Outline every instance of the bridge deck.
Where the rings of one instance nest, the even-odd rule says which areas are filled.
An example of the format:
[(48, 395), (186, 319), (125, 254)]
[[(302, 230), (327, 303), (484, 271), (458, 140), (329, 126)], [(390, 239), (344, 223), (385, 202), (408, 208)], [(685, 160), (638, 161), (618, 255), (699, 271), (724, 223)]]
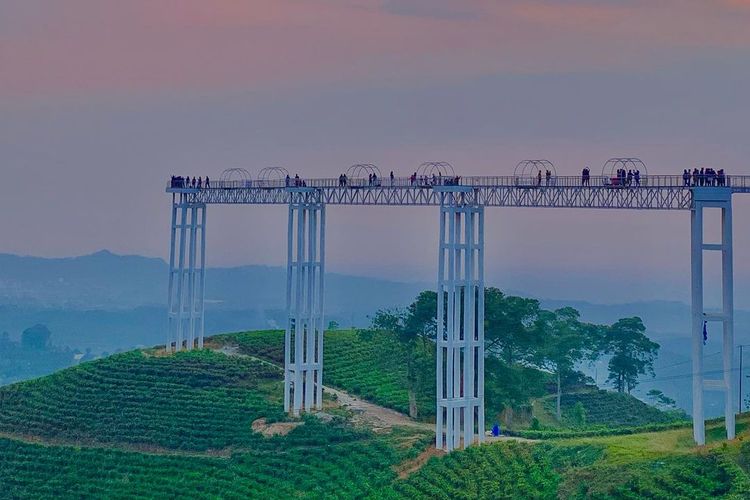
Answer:
[(490, 207), (521, 207), (686, 210), (691, 209), (694, 191), (723, 197), (735, 193), (750, 193), (750, 176), (727, 176), (725, 186), (709, 185), (686, 185), (681, 176), (644, 176), (638, 184), (621, 185), (619, 179), (594, 176), (584, 185), (581, 176), (557, 176), (547, 179), (502, 176), (496, 177), (423, 178), (413, 181), (409, 178), (384, 178), (371, 182), (366, 179), (348, 179), (345, 185), (335, 178), (313, 179), (291, 179), (211, 182), (208, 187), (194, 188), (168, 184), (166, 191), (180, 195), (183, 202), (210, 204), (288, 204), (294, 193), (306, 192), (323, 202), (332, 205), (436, 206), (440, 204), (442, 191), (451, 190), (462, 190), (466, 201)]

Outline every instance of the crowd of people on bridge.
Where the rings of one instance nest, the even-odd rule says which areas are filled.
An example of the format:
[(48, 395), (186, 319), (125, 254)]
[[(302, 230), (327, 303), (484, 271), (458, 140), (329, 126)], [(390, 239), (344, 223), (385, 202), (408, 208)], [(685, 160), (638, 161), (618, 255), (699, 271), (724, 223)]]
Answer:
[(633, 185), (637, 187), (641, 185), (641, 175), (640, 170), (636, 169), (626, 169), (622, 168), (616, 170), (616, 176), (610, 179), (612, 185), (623, 186), (633, 186)]
[(434, 173), (430, 176), (426, 175), (417, 175), (416, 171), (409, 177), (410, 185), (427, 187), (432, 186), (455, 186), (460, 185), (460, 176), (443, 176), (442, 173)]
[(692, 174), (688, 169), (684, 169), (682, 176), (684, 186), (701, 187), (705, 186), (712, 187), (712, 186), (721, 187), (726, 186), (727, 179), (725, 174), (724, 169), (715, 170), (709, 167), (702, 168), (693, 168)]
[(205, 177), (205, 181), (202, 177), (192, 177), (188, 176), (184, 177), (180, 176), (175, 176), (171, 176), (170, 187), (180, 189), (197, 189), (210, 188), (210, 180), (208, 176)]
[(288, 173), (285, 178), (285, 187), (307, 187), (307, 184), (305, 180), (300, 178), (299, 174), (295, 174), (294, 178), (291, 178)]
[[(708, 167), (683, 170), (682, 177), (683, 186), (690, 187), (722, 187), (728, 185), (728, 178), (723, 168), (718, 170)], [(445, 176), (440, 173), (434, 173), (430, 175), (419, 175), (415, 171), (406, 179), (401, 181), (401, 186), (427, 187), (438, 186), (456, 186), (461, 184), (461, 176)], [(603, 177), (604, 186), (622, 187), (641, 186), (641, 170), (618, 168), (613, 177)], [(202, 189), (211, 188), (209, 176), (176, 176), (172, 175), (169, 187), (179, 189)], [(383, 180), (373, 171), (368, 174), (366, 185), (363, 179), (352, 179), (345, 173), (338, 175), (338, 187), (380, 187), (384, 185)], [(292, 178), (288, 173), (284, 180), (285, 187), (307, 187), (307, 181), (296, 174)], [(548, 168), (544, 173), (541, 169), (537, 171), (536, 181), (537, 186), (541, 186), (544, 179), (546, 187), (551, 185), (554, 176)], [(591, 178), (591, 169), (587, 166), (581, 170), (581, 186), (590, 186)], [(392, 170), (385, 185), (396, 186), (397, 181)], [(242, 183), (242, 187), (251, 187), (251, 181), (247, 180)]]
[[(338, 187), (370, 187), (397, 186), (397, 181), (394, 172), (391, 171), (387, 180), (385, 181), (375, 173), (368, 174), (366, 184), (358, 179), (351, 179), (347, 174), (343, 173), (338, 176)], [(445, 185), (460, 185), (460, 176), (443, 176), (442, 173), (434, 173), (431, 175), (419, 175), (415, 172), (408, 177), (408, 185), (418, 187), (427, 187)]]

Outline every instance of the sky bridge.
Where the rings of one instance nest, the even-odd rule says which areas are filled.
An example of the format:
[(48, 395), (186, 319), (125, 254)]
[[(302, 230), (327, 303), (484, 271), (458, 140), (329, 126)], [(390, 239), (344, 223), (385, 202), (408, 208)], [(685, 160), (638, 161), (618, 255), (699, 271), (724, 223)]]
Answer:
[(605, 208), (628, 209), (691, 210), (694, 189), (715, 189), (732, 193), (750, 193), (750, 176), (727, 176), (725, 185), (693, 185), (692, 180), (686, 184), (682, 176), (643, 176), (639, 184), (618, 184), (617, 178), (598, 176), (592, 177), (584, 184), (581, 176), (552, 176), (549, 180), (530, 177), (500, 176), (475, 176), (461, 177), (452, 185), (453, 178), (427, 178), (413, 180), (407, 177), (379, 178), (374, 182), (366, 178), (349, 179), (344, 186), (337, 178), (300, 179), (296, 185), (294, 179), (250, 180), (210, 181), (209, 187), (194, 188), (172, 183), (167, 183), (167, 192), (183, 195), (189, 203), (218, 204), (289, 204), (293, 192), (308, 192), (330, 205), (440, 206), (442, 193), (447, 189), (458, 189), (462, 191), (467, 202), (489, 207)]
[[(284, 409), (293, 414), (322, 408), (326, 206), (338, 205), (439, 206), (439, 253), (437, 275), (438, 300), (436, 346), (436, 447), (448, 450), (484, 441), (484, 220), (486, 207), (529, 207), (690, 211), (691, 223), (691, 333), (693, 372), (693, 433), (696, 444), (705, 444), (703, 391), (719, 391), (725, 394), (725, 418), (727, 438), (735, 438), (735, 421), (733, 368), (734, 326), (732, 233), (732, 195), (750, 192), (750, 176), (725, 175), (723, 170), (691, 169), (680, 175), (649, 175), (644, 164), (636, 158), (614, 158), (605, 163), (601, 173), (593, 176), (588, 168), (577, 176), (558, 176), (553, 164), (545, 160), (520, 161), (512, 176), (459, 176), (447, 162), (424, 162), (409, 178), (383, 174), (372, 164), (355, 165), (336, 178), (299, 178), (280, 168), (264, 168), (255, 179), (245, 169), (228, 169), (217, 179), (172, 177), (165, 190), (172, 195), (172, 213), (168, 313), (169, 323), (166, 348), (169, 352), (203, 347), (206, 233), (206, 206), (213, 204), (246, 205), (287, 205), (288, 211), (285, 356), (284, 369)], [(703, 377), (703, 330), (708, 321), (722, 323), (723, 377), (717, 380)], [(722, 303), (720, 312), (704, 310), (703, 255), (707, 250), (721, 253)], [(721, 241), (704, 241), (704, 209), (718, 209), (721, 213)]]

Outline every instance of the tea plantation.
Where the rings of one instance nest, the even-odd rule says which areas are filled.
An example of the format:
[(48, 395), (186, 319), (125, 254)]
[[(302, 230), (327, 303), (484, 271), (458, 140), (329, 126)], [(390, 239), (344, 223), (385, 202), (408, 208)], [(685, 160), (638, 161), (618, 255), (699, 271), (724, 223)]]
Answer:
[[(399, 346), (390, 336), (382, 333), (375, 333), (341, 330), (326, 332), (324, 356), (324, 384), (337, 387), (375, 403), (408, 414), (409, 400), (407, 389), (405, 362)], [(210, 342), (216, 345), (238, 345), (240, 353), (259, 357), (283, 366), (283, 341), (284, 333), (280, 331), (261, 331), (211, 337)], [(420, 416), (435, 415), (434, 370), (426, 379), (433, 382), (421, 388), (417, 396), (417, 408)]]
[[(280, 363), (280, 332), (259, 332), (211, 338), (212, 348), (235, 345), (245, 357), (206, 351), (165, 356), (154, 350), (134, 351), (83, 364), (39, 379), (0, 388), (0, 497), (5, 498), (466, 498), (746, 498), (750, 488), (750, 450), (747, 414), (739, 418), (739, 439), (722, 446), (720, 423), (708, 424), (709, 445), (699, 451), (691, 445), (689, 428), (623, 436), (523, 441), (505, 440), (446, 455), (430, 449), (433, 433), (417, 428), (400, 428), (378, 433), (365, 426), (353, 426), (347, 410), (328, 399), (325, 413), (292, 420), (281, 411), (281, 371), (264, 360)], [(326, 334), (326, 383), (403, 410), (408, 402), (397, 347), (386, 339), (342, 331)], [(286, 426), (288, 433), (267, 437), (253, 431), (252, 423), (260, 418)]]
[[(574, 425), (573, 409), (579, 402), (585, 410), (585, 422), (586, 426), (603, 427), (638, 427), (656, 424), (665, 424), (673, 422), (687, 420), (687, 416), (665, 412), (638, 399), (627, 394), (601, 390), (563, 394), (561, 400), (562, 420), (563, 424)], [(555, 398), (551, 396), (544, 400), (544, 408), (551, 415), (555, 413)]]

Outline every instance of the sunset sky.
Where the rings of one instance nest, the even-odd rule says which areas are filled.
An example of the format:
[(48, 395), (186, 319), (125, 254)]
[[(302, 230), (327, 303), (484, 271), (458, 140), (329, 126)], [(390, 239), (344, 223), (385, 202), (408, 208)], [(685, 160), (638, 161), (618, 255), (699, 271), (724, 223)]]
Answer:
[[(554, 162), (559, 174), (578, 174), (585, 164), (597, 173), (608, 157), (640, 156), (650, 173), (669, 174), (708, 164), (738, 174), (750, 174), (750, 96), (750, 0), (631, 0), (450, 1), (446, 0), (244, 0), (0, 0), (0, 252), (67, 257), (107, 248), (115, 252), (168, 256), (169, 199), (163, 187), (171, 174), (218, 176), (224, 168), (243, 167), (254, 173), (267, 166), (281, 166), (308, 177), (336, 176), (353, 163), (373, 163), (406, 176), (422, 161), (449, 161), (461, 175), (510, 175), (519, 160), (542, 157)], [(487, 213), (487, 283), (544, 297), (585, 299), (602, 302), (660, 298), (687, 301), (689, 276), (689, 217), (687, 213), (525, 209), (490, 209)], [(414, 281), (434, 281), (437, 257), (437, 209), (333, 207), (328, 211), (327, 262), (330, 271)], [(209, 265), (285, 264), (286, 210), (282, 207), (210, 207), (208, 213)], [(735, 196), (736, 304), (750, 309), (750, 196)]]

